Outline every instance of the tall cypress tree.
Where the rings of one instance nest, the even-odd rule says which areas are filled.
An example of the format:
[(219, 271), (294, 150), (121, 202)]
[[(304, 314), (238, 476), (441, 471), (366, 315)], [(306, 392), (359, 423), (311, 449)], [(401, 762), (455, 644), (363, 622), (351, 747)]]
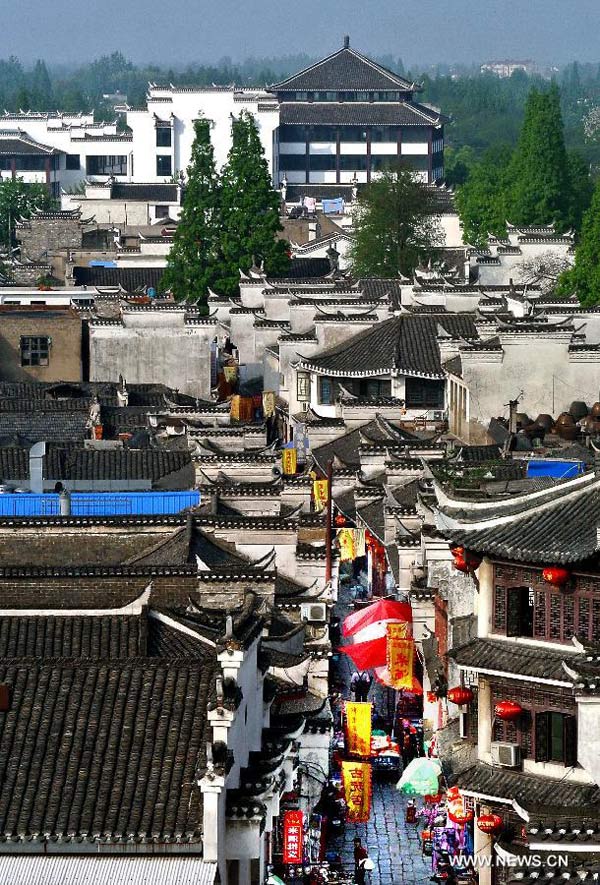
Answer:
[(221, 273), (216, 285), (219, 294), (234, 295), (239, 291), (239, 270), (246, 271), (252, 266), (253, 261), (264, 262), (265, 272), (272, 275), (284, 275), (289, 266), (288, 244), (276, 236), (282, 230), (279, 219), (280, 197), (273, 189), (270, 175), (255, 120), (249, 112), (242, 112), (232, 123), (232, 145), (221, 178)]
[(50, 110), (52, 103), (52, 98), (53, 92), (50, 77), (44, 60), (38, 60), (34, 68), (31, 85), (31, 103), (34, 109), (38, 111), (45, 111)]
[(214, 285), (219, 276), (219, 185), (215, 169), (214, 154), (210, 136), (210, 124), (208, 120), (200, 119), (194, 123), (195, 135), (185, 189), (181, 217), (168, 258), (167, 267), (161, 281), (162, 288), (172, 290), (177, 300), (190, 299), (205, 305), (208, 295), (208, 288)]
[(587, 307), (596, 305), (600, 303), (600, 182), (597, 183), (590, 206), (584, 214), (583, 219), (580, 242), (577, 248), (574, 266), (563, 274), (559, 281), (557, 294), (565, 296), (575, 293), (581, 304)]
[(558, 88), (554, 83), (546, 93), (533, 88), (528, 96), (520, 138), (511, 163), (510, 176), (511, 183), (507, 201), (508, 221), (518, 225), (544, 225), (555, 221), (558, 231), (569, 227), (571, 219), (570, 181), (567, 154), (565, 149), (563, 125)]

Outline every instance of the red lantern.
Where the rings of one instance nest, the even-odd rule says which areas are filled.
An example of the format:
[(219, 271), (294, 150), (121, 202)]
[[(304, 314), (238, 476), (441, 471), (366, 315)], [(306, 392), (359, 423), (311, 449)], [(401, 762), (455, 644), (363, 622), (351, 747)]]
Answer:
[(423, 841), (427, 841), (432, 839), (432, 834), (431, 830), (423, 830), (421, 836), (421, 837)]
[(437, 699), (437, 694), (433, 691), (428, 691), (427, 694), (427, 701), (430, 703), (435, 703)]
[(446, 798), (448, 802), (453, 802), (460, 798), (460, 791), (457, 786), (453, 786), (447, 789)]
[(523, 713), (523, 709), (519, 703), (508, 700), (503, 700), (496, 704), (494, 708), (494, 715), (498, 718), (504, 721), (513, 721), (519, 718), (519, 716)]
[(463, 686), (458, 686), (448, 690), (447, 697), (451, 702), (459, 706), (470, 703), (474, 698), (473, 692), (470, 688)]
[(558, 586), (563, 586), (570, 580), (570, 573), (568, 569), (562, 567), (554, 566), (543, 569), (542, 573), (542, 577), (545, 582)]
[(448, 816), (451, 821), (459, 825), (463, 826), (470, 821), (473, 820), (474, 812), (469, 809), (465, 809), (462, 805), (458, 805), (455, 807), (450, 807), (448, 810)]
[(433, 805), (441, 802), (442, 794), (438, 794), (434, 795), (426, 794), (424, 798), (425, 803)]
[(464, 547), (455, 547), (450, 549), (454, 559), (454, 565), (457, 570), (467, 573), (476, 570), (481, 563), (482, 557), (474, 553), (466, 551)]
[(346, 525), (346, 519), (343, 515), (338, 513), (335, 517), (334, 520), (335, 525), (341, 527)]
[(500, 829), (503, 823), (503, 819), (497, 814), (487, 814), (479, 817), (478, 816), (477, 823), (478, 828), (484, 833), (491, 834)]

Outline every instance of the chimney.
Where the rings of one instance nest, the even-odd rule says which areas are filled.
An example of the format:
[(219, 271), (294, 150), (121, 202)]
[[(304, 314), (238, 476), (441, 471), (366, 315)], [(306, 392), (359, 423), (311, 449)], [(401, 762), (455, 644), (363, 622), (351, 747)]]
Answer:
[(64, 489), (59, 493), (59, 510), (60, 516), (71, 516), (71, 496), (68, 490)]
[(343, 47), (344, 49), (348, 49), (350, 45), (350, 39), (349, 35), (345, 35), (344, 38), (343, 43)]
[(42, 441), (34, 444), (29, 451), (29, 472), (30, 488), (32, 492), (39, 494), (43, 494), (43, 483), (44, 479), (43, 474), (44, 460), (46, 453), (46, 443)]

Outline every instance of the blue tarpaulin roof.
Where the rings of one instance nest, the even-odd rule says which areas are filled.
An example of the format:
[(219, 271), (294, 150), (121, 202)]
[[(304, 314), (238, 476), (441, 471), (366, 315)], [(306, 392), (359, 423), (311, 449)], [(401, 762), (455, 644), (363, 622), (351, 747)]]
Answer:
[(580, 461), (547, 459), (533, 460), (527, 462), (527, 477), (533, 478), (538, 477), (571, 478), (579, 475), (584, 472), (584, 464)]
[[(198, 506), (200, 502), (200, 495), (198, 491), (177, 491), (171, 492), (151, 491), (153, 492), (93, 493), (71, 493), (71, 516), (159, 515), (178, 513), (185, 509)], [(58, 494), (9, 493), (0, 495), (0, 517), (55, 516), (60, 515), (60, 498)]]

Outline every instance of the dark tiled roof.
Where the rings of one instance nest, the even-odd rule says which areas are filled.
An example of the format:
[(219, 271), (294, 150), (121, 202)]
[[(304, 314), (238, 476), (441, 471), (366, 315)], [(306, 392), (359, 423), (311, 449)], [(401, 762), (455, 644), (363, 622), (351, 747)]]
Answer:
[(459, 648), (451, 650), (449, 654), (457, 663), (468, 668), (499, 672), (548, 680), (555, 680), (569, 684), (570, 681), (562, 666), (562, 662), (572, 657), (567, 653), (550, 649), (542, 649), (515, 642), (478, 638)]
[(500, 447), (496, 445), (478, 446), (462, 446), (458, 453), (458, 459), (465, 462), (484, 462), (492, 460), (498, 460), (500, 457)]
[(45, 840), (45, 834), (76, 834), (90, 841), (139, 835), (155, 841), (200, 840), (202, 824), (201, 794), (195, 783), (205, 741), (205, 719), (214, 666), (209, 662), (161, 662), (149, 659), (129, 663), (66, 661), (56, 662), (30, 659), (0, 661), (0, 680), (10, 686), (10, 710), (0, 715), (0, 834), (10, 837)]
[(150, 183), (144, 184), (122, 183), (117, 183), (112, 185), (111, 192), (112, 199), (120, 199), (138, 201), (144, 201), (160, 203), (178, 203), (178, 188), (176, 184)]
[(34, 657), (39, 658), (59, 658), (124, 659), (134, 657), (146, 656), (146, 619), (137, 615), (108, 615), (87, 617), (79, 616), (4, 616), (0, 609), (0, 658)]
[(135, 268), (79, 267), (75, 267), (73, 271), (76, 286), (86, 285), (90, 286), (111, 287), (121, 286), (126, 292), (134, 292), (150, 286), (160, 292), (160, 282), (164, 272), (164, 268), (157, 267)]
[(301, 257), (299, 258), (292, 258), (287, 273), (287, 278), (292, 279), (297, 278), (302, 279), (306, 279), (322, 277), (330, 273), (331, 267), (328, 258), (317, 258)]
[(600, 806), (600, 789), (597, 785), (578, 784), (557, 779), (532, 775), (492, 766), (480, 762), (458, 774), (456, 783), (465, 790), (499, 798), (516, 799), (525, 810), (532, 805), (546, 804), (562, 808), (563, 813), (572, 808), (581, 808), (589, 805)]
[(427, 316), (411, 315), (396, 317), (381, 323), (314, 357), (303, 359), (305, 365), (333, 375), (360, 375), (385, 373), (396, 367), (400, 373), (439, 379), (444, 377), (437, 337), (439, 327), (453, 338), (476, 338), (477, 332), (472, 315), (441, 313)]
[(380, 125), (389, 126), (399, 125), (410, 126), (430, 126), (445, 121), (445, 117), (423, 105), (411, 102), (391, 103), (369, 103), (351, 102), (337, 103), (331, 102), (291, 103), (283, 102), (280, 107), (280, 124), (295, 125), (358, 126)]
[(380, 498), (357, 510), (357, 517), (368, 529), (373, 534), (383, 543), (385, 539), (385, 529), (384, 506), (383, 498)]
[(53, 442), (70, 441), (81, 441), (89, 435), (86, 426), (89, 416), (89, 410), (48, 410), (39, 408), (34, 411), (15, 411), (0, 413), (0, 438), (7, 439), (13, 439), (18, 438), (31, 443), (39, 441)]
[(327, 57), (272, 87), (270, 91), (311, 90), (325, 91), (330, 90), (359, 91), (366, 90), (389, 91), (412, 91), (416, 87), (408, 81), (349, 47), (344, 47)]
[(586, 487), (565, 501), (560, 484), (556, 486), (555, 502), (541, 510), (538, 502), (525, 499), (512, 519), (501, 524), (479, 529), (459, 528), (447, 530), (450, 540), (474, 551), (518, 561), (536, 563), (552, 562), (569, 563), (585, 560), (596, 554), (598, 546), (596, 526), (600, 523), (600, 495), (597, 483), (592, 488)]
[(24, 134), (11, 133), (6, 136), (0, 131), (0, 155), (40, 155), (49, 156), (58, 152), (53, 148), (39, 143)]
[(125, 449), (118, 449), (97, 451), (86, 449), (81, 449), (70, 453), (65, 460), (65, 471), (64, 478), (72, 480), (115, 479), (149, 479), (155, 482), (188, 467), (190, 474), (189, 479), (192, 483), (194, 474), (190, 452), (174, 452), (150, 449)]

